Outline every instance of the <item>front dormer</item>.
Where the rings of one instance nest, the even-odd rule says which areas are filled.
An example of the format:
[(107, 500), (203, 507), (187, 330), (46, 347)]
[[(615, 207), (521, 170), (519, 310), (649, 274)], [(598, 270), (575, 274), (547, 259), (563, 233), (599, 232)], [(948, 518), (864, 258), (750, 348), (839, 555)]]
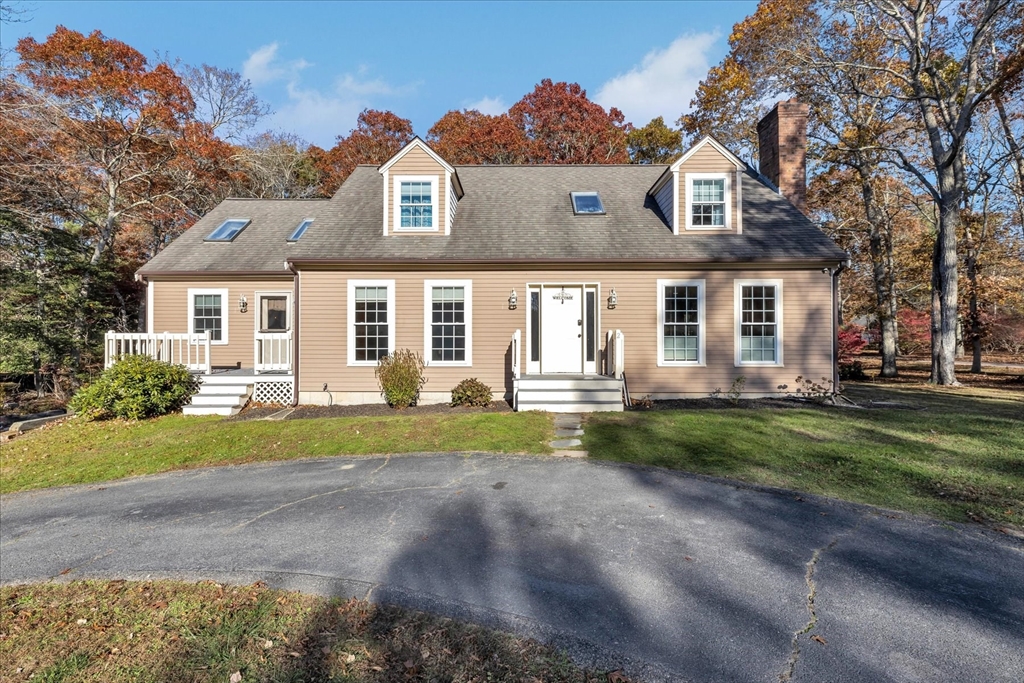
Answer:
[(456, 170), (417, 136), (377, 170), (383, 176), (383, 235), (421, 234), (450, 234), (458, 202), (464, 196)]
[(648, 193), (654, 198), (674, 233), (742, 233), (742, 185), (747, 165), (710, 136), (706, 136), (669, 167)]

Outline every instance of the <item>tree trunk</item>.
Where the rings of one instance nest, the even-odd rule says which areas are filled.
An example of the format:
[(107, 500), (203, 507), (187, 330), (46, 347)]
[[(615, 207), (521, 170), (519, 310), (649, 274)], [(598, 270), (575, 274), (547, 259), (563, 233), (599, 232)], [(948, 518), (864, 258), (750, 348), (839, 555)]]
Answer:
[(954, 386), (959, 385), (955, 373), (955, 363), (957, 342), (958, 296), (958, 274), (957, 235), (961, 222), (958, 193), (952, 167), (940, 169), (939, 177), (940, 195), (938, 203), (939, 215), (939, 225), (934, 255), (933, 292), (933, 315), (938, 304), (938, 327), (933, 320), (933, 331), (938, 333), (933, 338), (933, 371), (931, 382), (941, 385)]
[(896, 377), (898, 373), (896, 363), (897, 347), (896, 305), (891, 266), (891, 259), (887, 258), (887, 250), (884, 244), (891, 244), (891, 235), (885, 234), (891, 226), (885, 225), (886, 221), (879, 213), (869, 171), (859, 168), (865, 213), (870, 227), (869, 244), (872, 267), (872, 277), (876, 299), (875, 311), (879, 324), (881, 338), (879, 348), (882, 359), (881, 377)]

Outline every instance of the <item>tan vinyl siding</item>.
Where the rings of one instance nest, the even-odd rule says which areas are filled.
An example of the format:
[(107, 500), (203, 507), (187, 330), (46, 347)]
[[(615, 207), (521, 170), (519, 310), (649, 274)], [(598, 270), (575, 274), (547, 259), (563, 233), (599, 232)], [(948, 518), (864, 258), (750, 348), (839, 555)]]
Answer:
[(735, 232), (738, 211), (736, 186), (736, 168), (734, 164), (710, 144), (706, 144), (696, 152), (679, 167), (679, 207), (680, 233), (684, 232), (688, 223), (686, 212), (687, 202), (686, 198), (687, 190), (686, 173), (723, 173), (728, 174), (731, 193), (729, 200), (731, 204), (732, 220), (729, 231), (720, 230), (716, 232)]
[(673, 225), (674, 217), (674, 189), (673, 174), (669, 174), (667, 181), (655, 195), (655, 199), (670, 227), (676, 227)]
[[(153, 332), (186, 333), (189, 329), (188, 313), (189, 309), (188, 289), (228, 289), (227, 300), (221, 303), (227, 316), (228, 344), (224, 345), (211, 344), (211, 360), (213, 366), (234, 366), (240, 362), (242, 368), (252, 368), (254, 364), (254, 338), (257, 312), (256, 292), (273, 292), (292, 293), (294, 280), (289, 276), (284, 279), (249, 278), (237, 277), (219, 279), (211, 278), (192, 280), (153, 280)], [(238, 305), (239, 297), (245, 295), (249, 307), (246, 313), (240, 313)]]
[(433, 217), (437, 224), (437, 230), (438, 234), (444, 234), (448, 193), (445, 169), (439, 164), (427, 153), (421, 149), (415, 147), (411, 149), (389, 169), (388, 186), (385, 190), (388, 194), (388, 234), (402, 234), (394, 230), (394, 221), (396, 197), (394, 195), (394, 177), (402, 175), (432, 175), (438, 177), (437, 215)]
[[(747, 392), (774, 393), (780, 383), (793, 388), (798, 374), (816, 380), (831, 376), (831, 300), (830, 277), (816, 269), (796, 271), (729, 270), (697, 271), (639, 270), (625, 271), (441, 271), (355, 272), (303, 271), (301, 275), (301, 318), (300, 391), (320, 391), (327, 382), (331, 391), (377, 392), (373, 367), (347, 367), (347, 279), (395, 279), (396, 313), (389, 319), (396, 327), (396, 346), (424, 353), (424, 279), (473, 280), (472, 367), (427, 367), (425, 392), (449, 391), (461, 379), (474, 376), (493, 388), (497, 397), (511, 390), (508, 350), (514, 329), (524, 333), (520, 365), (526, 372), (526, 323), (529, 312), (528, 283), (599, 283), (599, 341), (603, 352), (605, 331), (619, 329), (625, 334), (626, 368), (631, 394), (687, 394), (703, 397), (717, 388), (728, 389), (736, 377), (745, 375)], [(784, 367), (735, 367), (734, 280), (780, 279), (783, 283), (783, 337)], [(706, 280), (706, 367), (661, 367), (657, 365), (658, 304), (657, 279)], [(513, 286), (520, 297), (517, 310), (509, 310), (507, 300)], [(608, 311), (607, 296), (613, 286), (617, 292), (618, 308)]]

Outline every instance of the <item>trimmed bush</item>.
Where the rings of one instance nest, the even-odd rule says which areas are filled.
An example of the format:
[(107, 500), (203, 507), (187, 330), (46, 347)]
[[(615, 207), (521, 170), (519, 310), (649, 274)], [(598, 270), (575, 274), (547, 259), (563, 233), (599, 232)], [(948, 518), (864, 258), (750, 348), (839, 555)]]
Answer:
[(70, 407), (87, 419), (107, 419), (113, 417), (129, 419), (142, 419), (161, 415), (178, 410), (187, 403), (198, 387), (199, 382), (184, 366), (164, 363), (139, 354), (124, 357), (102, 373), (95, 381), (78, 391), (69, 403)]
[(469, 378), (461, 381), (452, 391), (451, 406), (488, 406), (492, 400), (492, 391), (490, 387), (484, 384), (475, 378)]
[(375, 370), (375, 375), (381, 388), (381, 392), (389, 406), (398, 409), (403, 409), (415, 404), (421, 388), (427, 382), (423, 376), (424, 364), (422, 357), (418, 353), (404, 348), (381, 358)]

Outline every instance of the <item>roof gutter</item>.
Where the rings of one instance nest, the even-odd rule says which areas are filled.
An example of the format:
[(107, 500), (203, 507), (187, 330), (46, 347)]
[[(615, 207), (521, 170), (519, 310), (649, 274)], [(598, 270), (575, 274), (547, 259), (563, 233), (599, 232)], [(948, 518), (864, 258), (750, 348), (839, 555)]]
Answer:
[(352, 266), (376, 268), (383, 266), (431, 266), (442, 265), (455, 267), (504, 265), (527, 266), (593, 267), (651, 265), (704, 264), (759, 264), (788, 265), (804, 267), (816, 267), (822, 264), (835, 263), (835, 257), (808, 258), (803, 260), (785, 259), (707, 258), (629, 258), (590, 260), (580, 259), (548, 258), (457, 259), (403, 258), (355, 258), (351, 259), (325, 258), (288, 258), (286, 262), (290, 269), (294, 266)]

